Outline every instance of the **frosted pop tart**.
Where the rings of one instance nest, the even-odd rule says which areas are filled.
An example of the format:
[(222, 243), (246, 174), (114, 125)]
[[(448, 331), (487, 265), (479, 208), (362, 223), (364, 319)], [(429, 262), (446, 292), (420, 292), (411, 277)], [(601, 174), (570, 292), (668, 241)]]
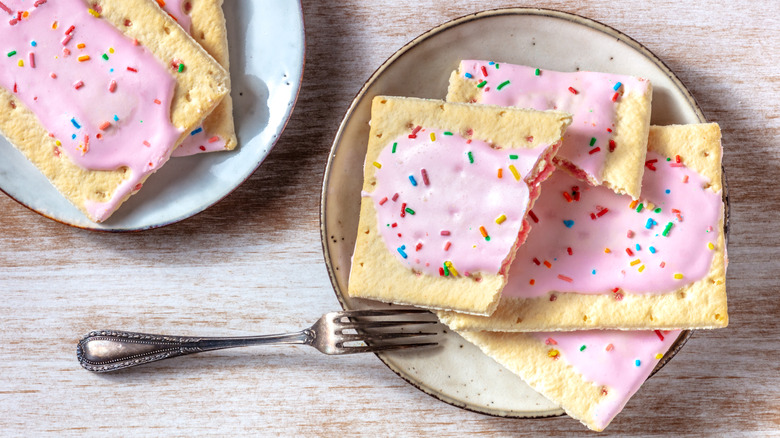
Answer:
[(544, 183), (542, 193), (531, 212), (533, 231), (518, 252), (510, 270), (510, 279), (495, 313), (488, 319), (450, 312), (442, 313), (441, 318), (456, 330), (524, 331), (577, 330), (594, 328), (635, 329), (718, 328), (728, 324), (725, 276), (727, 263), (724, 223), (724, 204), (722, 199), (720, 130), (717, 124), (651, 127), (641, 201), (615, 194), (604, 187), (589, 187), (563, 172), (557, 172)]
[(350, 296), (486, 315), (492, 313), (506, 280), (506, 271), (516, 248), (525, 237), (528, 227), (525, 217), (530, 203), (538, 196), (538, 184), (554, 170), (551, 161), (570, 118), (567, 114), (454, 103), (432, 100), (378, 96), (373, 99), (370, 134), (365, 163), (360, 218), (348, 289)]
[(35, 1), (3, 0), (0, 14), (8, 17), (0, 21), (0, 49), (6, 54), (0, 64), (0, 130), (52, 183), (65, 197), (95, 222), (104, 221), (131, 195), (139, 190), (147, 178), (167, 161), (174, 147), (210, 113), (228, 92), (226, 71), (151, 0), (103, 0), (87, 3), (82, 0)]
[[(221, 0), (168, 0), (160, 3), (163, 9), (173, 17), (185, 31), (189, 33), (225, 70), (229, 72), (229, 56), (226, 23)], [(202, 125), (193, 130), (173, 152), (173, 157), (186, 156), (206, 152), (232, 150), (238, 145), (234, 127), (232, 99), (229, 92), (214, 110), (204, 121)], [(226, 85), (230, 89), (230, 79), (228, 75)]]
[(504, 333), (496, 332), (466, 332), (460, 333), (465, 339), (479, 347), (483, 352), (521, 378), (533, 388), (552, 401), (560, 405), (568, 415), (580, 421), (590, 429), (600, 431), (606, 428), (650, 375), (657, 364), (677, 338), (680, 332), (593, 330), (573, 332)]
[(454, 102), (472, 102), (495, 105), (533, 108), (539, 110), (554, 109), (571, 113), (573, 120), (564, 137), (562, 147), (554, 160), (557, 165), (593, 185), (605, 185), (620, 194), (627, 194), (635, 199), (639, 197), (643, 172), (651, 110), (652, 88), (649, 80), (623, 75), (589, 72), (559, 72), (524, 66), (484, 61), (463, 60), (456, 71), (451, 74), (447, 100)]

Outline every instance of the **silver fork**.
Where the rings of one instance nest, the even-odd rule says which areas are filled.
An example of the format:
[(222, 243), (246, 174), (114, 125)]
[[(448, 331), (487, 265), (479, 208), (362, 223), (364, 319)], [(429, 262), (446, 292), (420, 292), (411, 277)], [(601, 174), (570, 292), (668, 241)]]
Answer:
[(206, 351), (247, 346), (274, 344), (291, 344), (310, 345), (323, 353), (331, 355), (372, 352), (435, 346), (437, 333), (414, 331), (405, 331), (411, 327), (438, 323), (436, 316), (427, 310), (387, 308), (326, 313), (308, 329), (293, 333), (245, 337), (193, 337), (158, 335), (109, 330), (93, 331), (80, 340), (77, 347), (77, 356), (80, 363), (85, 369), (95, 372), (110, 372), (164, 359)]

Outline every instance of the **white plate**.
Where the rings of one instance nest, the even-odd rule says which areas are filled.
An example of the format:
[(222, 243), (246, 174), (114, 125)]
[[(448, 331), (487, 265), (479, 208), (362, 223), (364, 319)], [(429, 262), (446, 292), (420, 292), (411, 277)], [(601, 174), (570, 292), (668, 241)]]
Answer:
[[(321, 210), (323, 248), (332, 283), (342, 306), (349, 309), (383, 305), (363, 300), (351, 299), (345, 294), (359, 216), (362, 171), (369, 130), (370, 102), (378, 94), (444, 99), (449, 75), (461, 59), (482, 59), (530, 65), (559, 71), (589, 70), (627, 74), (649, 78), (654, 86), (652, 124), (703, 123), (705, 118), (692, 96), (680, 81), (656, 56), (627, 36), (600, 23), (571, 14), (541, 9), (508, 9), (483, 12), (458, 19), (431, 30), (412, 41), (387, 60), (366, 83), (347, 111), (334, 141), (324, 179)], [(448, 331), (442, 347), (430, 350), (398, 353), (383, 353), (378, 356), (398, 375), (425, 392), (453, 405), (488, 414), (515, 417), (559, 416), (563, 411), (457, 335)], [(656, 369), (666, 363), (684, 344), (691, 332), (685, 331)]]
[(229, 0), (224, 5), (228, 29), (234, 114), (239, 146), (235, 151), (211, 153), (172, 159), (159, 171), (148, 179), (142, 190), (127, 201), (104, 223), (96, 224), (87, 219), (79, 210), (67, 201), (25, 157), (0, 136), (0, 189), (22, 204), (43, 215), (72, 226), (96, 230), (127, 231), (159, 227), (185, 219), (206, 209), (226, 196), (250, 176), (268, 155), (287, 123), (298, 95), (304, 65), (304, 29), (300, 1), (277, 1)]

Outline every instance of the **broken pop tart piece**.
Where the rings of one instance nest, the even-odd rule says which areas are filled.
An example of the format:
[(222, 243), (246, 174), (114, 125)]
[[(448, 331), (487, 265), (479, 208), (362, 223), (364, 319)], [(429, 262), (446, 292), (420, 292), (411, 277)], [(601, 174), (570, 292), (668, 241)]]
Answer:
[(640, 195), (650, 117), (652, 90), (649, 80), (623, 75), (592, 72), (560, 72), (504, 63), (470, 60), (464, 60), (451, 76), (447, 100), (453, 102), (473, 102), (485, 104), (531, 108), (539, 110), (555, 109), (572, 113), (572, 123), (564, 135), (562, 147), (554, 159), (557, 165), (593, 185), (605, 185), (620, 194), (627, 194), (636, 199)]
[(538, 185), (554, 169), (550, 161), (571, 118), (563, 113), (446, 103), (442, 101), (378, 96), (373, 101), (370, 137), (366, 156), (359, 228), (349, 282), (349, 296), (485, 315), (492, 313), (506, 280), (506, 269), (528, 228), (524, 220), (528, 206), (538, 195)]
[(724, 229), (724, 204), (722, 199), (720, 131), (717, 124), (651, 127), (641, 201), (633, 201), (627, 196), (620, 196), (603, 187), (587, 187), (565, 173), (557, 172), (543, 184), (542, 194), (533, 207), (533, 231), (517, 253), (497, 310), (490, 318), (447, 312), (441, 312), (441, 319), (456, 330), (531, 331), (602, 329), (635, 329), (718, 328), (728, 324), (725, 276), (727, 262)]

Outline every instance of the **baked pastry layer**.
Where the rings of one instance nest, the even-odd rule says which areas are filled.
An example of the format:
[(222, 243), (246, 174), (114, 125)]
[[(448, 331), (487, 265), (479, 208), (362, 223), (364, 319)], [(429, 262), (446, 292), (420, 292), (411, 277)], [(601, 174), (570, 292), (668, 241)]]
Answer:
[(476, 345), (487, 355), (521, 378), (533, 388), (552, 401), (560, 405), (568, 415), (580, 421), (592, 430), (600, 431), (606, 428), (648, 377), (657, 364), (679, 335), (679, 331), (663, 333), (659, 331), (613, 331), (594, 330), (580, 332), (532, 333), (458, 332), (468, 341)]
[[(504, 268), (511, 258), (520, 236), (526, 205), (522, 205), (522, 212), (503, 223), (492, 215), (477, 223), (471, 219), (483, 213), (473, 207), (490, 198), (492, 205), (513, 202), (500, 199), (500, 192), (493, 192), (493, 184), (509, 184), (527, 189), (526, 203), (536, 195), (532, 189), (550, 172), (549, 158), (559, 144), (560, 138), (570, 119), (567, 114), (452, 103), (433, 100), (379, 96), (373, 99), (371, 127), (366, 158), (360, 220), (349, 283), (349, 296), (442, 309), (451, 309), (483, 315), (492, 313), (505, 280)], [(446, 255), (458, 251), (489, 251), (503, 244), (502, 263), (491, 270), (474, 271), (455, 259), (415, 263), (416, 258), (424, 259), (429, 249), (441, 252), (442, 244)], [(434, 163), (425, 170), (414, 167), (415, 151), (421, 157), (425, 152), (446, 143), (444, 137), (461, 138), (464, 142), (478, 144), (489, 150), (485, 152), (457, 150), (457, 157), (452, 164)], [(412, 148), (410, 162), (400, 164), (410, 166), (409, 175), (402, 183), (409, 192), (381, 186), (380, 178), (401, 158), (388, 158), (384, 165), (377, 160), (384, 151), (390, 157), (401, 157), (389, 150), (395, 142), (400, 149)], [(505, 154), (504, 179), (499, 179), (496, 168), (490, 167), (488, 176), (480, 176), (472, 181), (476, 188), (471, 197), (452, 188), (455, 179), (463, 180), (489, 152)], [(432, 227), (430, 231), (412, 235), (398, 233), (398, 237), (413, 239), (396, 247), (383, 236), (383, 231), (393, 238), (396, 229), (406, 228), (401, 221)], [(461, 221), (456, 230), (445, 230), (453, 246), (451, 251), (445, 241), (434, 241), (441, 236), (439, 224), (428, 222), (434, 213), (442, 213), (455, 224)], [(452, 205), (427, 215), (420, 212), (443, 197), (453, 200)], [(385, 208), (403, 214), (398, 220), (379, 223)], [(406, 207), (406, 196), (423, 196)], [(438, 275), (424, 272), (437, 266), (442, 267)], [(489, 237), (500, 229), (505, 236), (501, 239)], [(408, 146), (397, 139), (418, 138)], [(375, 191), (378, 196), (389, 199), (371, 198)]]

